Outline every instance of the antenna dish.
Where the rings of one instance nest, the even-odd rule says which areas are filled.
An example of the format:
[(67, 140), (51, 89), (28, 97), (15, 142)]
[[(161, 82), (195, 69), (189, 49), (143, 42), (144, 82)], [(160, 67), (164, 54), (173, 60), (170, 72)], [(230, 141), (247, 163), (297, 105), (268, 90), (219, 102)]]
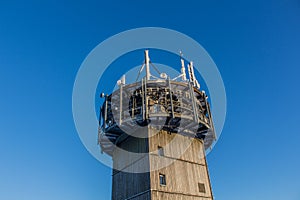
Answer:
[(167, 79), (167, 74), (165, 73), (161, 73), (160, 76), (161, 78), (166, 79)]

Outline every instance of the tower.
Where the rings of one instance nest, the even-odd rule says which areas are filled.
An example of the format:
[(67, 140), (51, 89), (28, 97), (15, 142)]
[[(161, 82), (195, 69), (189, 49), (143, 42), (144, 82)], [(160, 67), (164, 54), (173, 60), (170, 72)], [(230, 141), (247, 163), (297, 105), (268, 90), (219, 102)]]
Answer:
[(181, 57), (181, 74), (172, 80), (166, 73), (160, 73), (160, 78), (153, 76), (150, 72), (150, 65), (154, 65), (150, 61), (148, 50), (145, 50), (145, 61), (141, 68), (140, 73), (145, 67), (146, 75), (140, 81), (125, 85), (125, 75), (118, 82), (119, 88), (110, 95), (100, 94), (105, 100), (100, 110), (99, 143), (102, 152), (112, 157), (113, 163), (112, 200), (149, 200), (168, 199), (176, 200), (183, 199), (192, 200), (213, 199), (212, 191), (209, 176), (205, 154), (205, 150), (209, 148), (216, 139), (208, 98), (204, 91), (200, 91), (200, 86), (194, 75), (193, 62), (189, 63), (188, 67), (189, 81), (186, 77), (184, 61)]

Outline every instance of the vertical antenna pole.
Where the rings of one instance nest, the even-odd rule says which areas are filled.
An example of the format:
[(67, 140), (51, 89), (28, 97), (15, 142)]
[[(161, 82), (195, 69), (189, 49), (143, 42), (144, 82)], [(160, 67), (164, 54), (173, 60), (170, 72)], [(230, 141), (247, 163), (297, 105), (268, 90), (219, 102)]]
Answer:
[(142, 95), (141, 93), (142, 97), (142, 110), (143, 122), (145, 119), (145, 100), (144, 96), (145, 98), (144, 91), (144, 78), (142, 78), (142, 87), (141, 85), (142, 89)]
[(126, 85), (126, 76), (124, 74), (121, 78), (121, 83), (124, 85)]
[(175, 118), (174, 112), (174, 108), (172, 95), (172, 91), (170, 77), (168, 77), (168, 84), (169, 90), (170, 100), (171, 110), (171, 114), (172, 118)]
[(188, 83), (189, 87), (190, 96), (192, 103), (191, 101), (193, 110), (194, 121), (197, 123), (198, 123), (198, 111), (195, 100), (195, 96), (194, 92), (193, 83), (191, 82)]
[(188, 67), (189, 81), (190, 82), (192, 82), (193, 84), (194, 80), (194, 79), (191, 68), (191, 64), (189, 62)]
[(182, 56), (183, 55), (181, 51), (180, 52), (181, 62), (181, 66), (182, 80), (185, 81), (186, 81), (186, 76), (185, 67), (184, 60)]
[(108, 105), (108, 95), (105, 95), (105, 102), (104, 115), (103, 128), (106, 128), (107, 117)]
[(193, 86), (197, 87), (196, 86), (196, 80), (194, 72), (194, 68), (193, 63), (191, 60), (190, 63), (191, 73), (193, 78), (192, 83), (193, 81)]
[(145, 120), (148, 120), (148, 102), (147, 87), (147, 78), (144, 82), (144, 92), (145, 106)]
[(120, 100), (119, 105), (119, 125), (123, 124), (122, 123), (122, 119), (123, 107), (123, 82), (120, 86), (120, 97), (119, 102)]
[(146, 72), (146, 80), (150, 80), (150, 75), (151, 77), (149, 65), (150, 61), (149, 54), (149, 50), (145, 50), (145, 58)]

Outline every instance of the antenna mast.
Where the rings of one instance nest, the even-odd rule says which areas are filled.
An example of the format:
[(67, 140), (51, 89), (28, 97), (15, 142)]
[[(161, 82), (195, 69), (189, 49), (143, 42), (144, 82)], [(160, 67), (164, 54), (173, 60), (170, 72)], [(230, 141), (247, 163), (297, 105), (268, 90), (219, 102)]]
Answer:
[(189, 74), (190, 82), (192, 82), (195, 87), (195, 80), (193, 67), (193, 63), (191, 60), (190, 63), (188, 65), (188, 70)]
[(182, 52), (180, 51), (181, 64), (181, 68), (182, 80), (185, 81), (186, 81), (186, 76), (185, 67), (184, 60), (182, 56), (183, 56)]
[(146, 80), (150, 80), (150, 76), (151, 76), (150, 72), (150, 68), (149, 63), (150, 63), (149, 52), (148, 50), (145, 50), (145, 58), (146, 72)]

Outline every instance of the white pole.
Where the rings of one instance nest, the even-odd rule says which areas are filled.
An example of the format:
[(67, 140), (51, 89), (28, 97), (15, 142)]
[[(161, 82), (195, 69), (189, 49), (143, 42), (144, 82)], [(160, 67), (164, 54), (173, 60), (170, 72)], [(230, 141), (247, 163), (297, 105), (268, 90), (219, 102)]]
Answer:
[(182, 64), (181, 68), (182, 80), (185, 81), (186, 81), (186, 75), (184, 61), (181, 57), (181, 66)]
[(190, 61), (191, 75), (192, 73), (193, 80), (192, 81), (194, 86), (196, 86), (196, 79), (194, 74), (194, 70), (193, 63), (194, 62)]
[(145, 50), (145, 58), (146, 72), (146, 79), (149, 80), (150, 80), (150, 75), (151, 77), (149, 64), (150, 63), (149, 52), (148, 50), (147, 50)]
[(126, 83), (126, 76), (124, 74), (121, 79), (122, 84), (125, 85)]
[(189, 81), (193, 83), (194, 81), (194, 79), (191, 68), (191, 64), (189, 62), (188, 66), (189, 80)]
[(181, 51), (180, 50), (181, 64), (181, 70), (182, 80), (185, 81), (186, 81), (186, 75), (185, 68), (184, 59), (182, 58), (182, 54), (183, 55)]

